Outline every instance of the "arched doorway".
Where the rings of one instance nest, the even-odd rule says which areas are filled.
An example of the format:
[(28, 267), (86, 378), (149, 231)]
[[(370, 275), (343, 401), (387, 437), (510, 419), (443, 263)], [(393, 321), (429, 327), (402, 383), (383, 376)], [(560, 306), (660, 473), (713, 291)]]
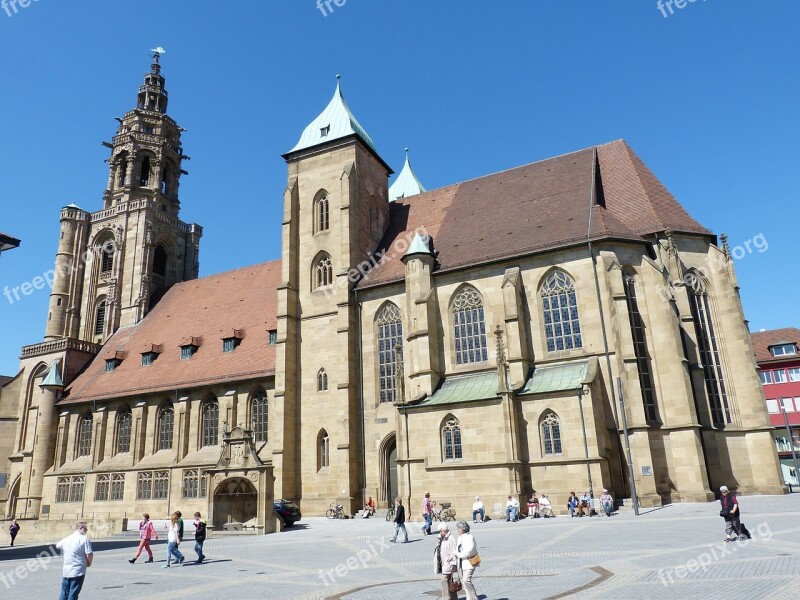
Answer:
[(20, 515), (17, 514), (17, 500), (19, 496), (20, 490), (20, 485), (21, 477), (18, 477), (15, 482), (11, 487), (7, 503), (7, 513), (6, 517), (9, 518), (14, 517), (18, 518)]
[(398, 496), (397, 459), (397, 455), (396, 436), (392, 433), (382, 444), (381, 494), (382, 494), (381, 500), (390, 503)]
[(245, 478), (233, 478), (220, 483), (214, 495), (214, 526), (221, 530), (226, 523), (242, 523), (255, 522), (258, 516), (257, 507), (258, 492), (252, 482)]

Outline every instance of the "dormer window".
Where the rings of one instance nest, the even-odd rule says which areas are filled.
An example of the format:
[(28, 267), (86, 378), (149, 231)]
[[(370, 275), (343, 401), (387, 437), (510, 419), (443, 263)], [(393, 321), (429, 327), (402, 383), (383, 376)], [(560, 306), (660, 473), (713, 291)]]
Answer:
[(271, 345), (275, 345), (277, 342), (277, 330), (269, 330), (268, 333), (268, 344)]
[(197, 346), (189, 345), (181, 347), (181, 360), (187, 360), (191, 358), (197, 350)]
[(320, 129), (320, 136), (324, 138), (328, 136), (330, 132), (330, 125), (327, 125), (321, 128)]
[(151, 365), (156, 358), (157, 354), (153, 352), (146, 352), (142, 353), (141, 366), (147, 366)]
[(226, 336), (222, 338), (223, 342), (223, 352), (227, 353), (229, 352), (233, 352), (240, 343), (243, 338), (243, 330), (238, 329), (234, 329), (231, 334)]
[(122, 361), (116, 358), (112, 358), (110, 359), (106, 359), (105, 364), (105, 372), (112, 372), (120, 365)]
[(784, 344), (775, 345), (770, 347), (770, 351), (773, 356), (777, 356), (794, 355), (797, 353), (797, 346), (793, 343), (782, 343)]

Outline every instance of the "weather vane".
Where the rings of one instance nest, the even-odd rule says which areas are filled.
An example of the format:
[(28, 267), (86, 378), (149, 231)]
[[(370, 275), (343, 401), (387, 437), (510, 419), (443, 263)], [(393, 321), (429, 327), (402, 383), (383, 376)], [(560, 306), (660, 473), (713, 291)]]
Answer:
[(166, 51), (163, 47), (159, 46), (157, 47), (150, 50), (150, 51), (154, 53), (154, 57), (157, 61), (159, 56), (165, 53)]

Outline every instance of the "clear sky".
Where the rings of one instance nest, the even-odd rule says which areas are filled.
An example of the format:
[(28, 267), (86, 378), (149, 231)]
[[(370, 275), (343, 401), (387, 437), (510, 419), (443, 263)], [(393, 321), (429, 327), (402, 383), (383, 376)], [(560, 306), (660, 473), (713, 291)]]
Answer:
[[(281, 155), (296, 143), (303, 129), (328, 103), (340, 72), (345, 98), (387, 162), (399, 172), (407, 145), (418, 177), (430, 189), (623, 137), (695, 218), (716, 233), (728, 232), (731, 247), (742, 246), (736, 265), (751, 331), (800, 325), (796, 303), (800, 293), (797, 271), (798, 182), (800, 3), (792, 0), (675, 0), (661, 12), (655, 0), (477, 2), (472, 0), (339, 0), (320, 10), (314, 0), (227, 1), (185, 0), (33, 0), (27, 7), (0, 2), (0, 50), (3, 64), (0, 100), (0, 231), (21, 239), (22, 245), (0, 257), (0, 290), (27, 282), (53, 267), (58, 238), (60, 207), (72, 202), (89, 211), (101, 210), (109, 152), (100, 143), (115, 134), (117, 117), (134, 107), (137, 89), (151, 62), (149, 48), (161, 45), (167, 50), (161, 61), (170, 97), (169, 114), (186, 129), (182, 147), (191, 158), (181, 184), (182, 219), (205, 227), (200, 252), (201, 276), (279, 257), (285, 165)], [(16, 374), (20, 346), (42, 341), (50, 291), (44, 288), (13, 302), (0, 295), (0, 374)], [(769, 249), (746, 253), (744, 243), (761, 235)]]

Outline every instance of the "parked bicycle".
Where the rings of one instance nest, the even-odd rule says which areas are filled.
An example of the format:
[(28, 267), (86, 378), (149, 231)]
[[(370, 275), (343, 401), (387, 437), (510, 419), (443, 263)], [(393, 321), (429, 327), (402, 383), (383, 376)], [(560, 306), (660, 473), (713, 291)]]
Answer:
[(390, 505), (387, 511), (386, 516), (386, 521), (391, 522), (394, 520), (395, 512), (395, 507), (393, 503), (390, 503)]
[(347, 518), (345, 514), (343, 504), (336, 504), (335, 509), (332, 503), (330, 508), (326, 512), (326, 517), (330, 519), (345, 519)]
[(456, 511), (451, 507), (451, 503), (447, 502), (442, 503), (438, 508), (436, 505), (436, 501), (432, 501), (432, 519), (439, 521), (455, 521)]

